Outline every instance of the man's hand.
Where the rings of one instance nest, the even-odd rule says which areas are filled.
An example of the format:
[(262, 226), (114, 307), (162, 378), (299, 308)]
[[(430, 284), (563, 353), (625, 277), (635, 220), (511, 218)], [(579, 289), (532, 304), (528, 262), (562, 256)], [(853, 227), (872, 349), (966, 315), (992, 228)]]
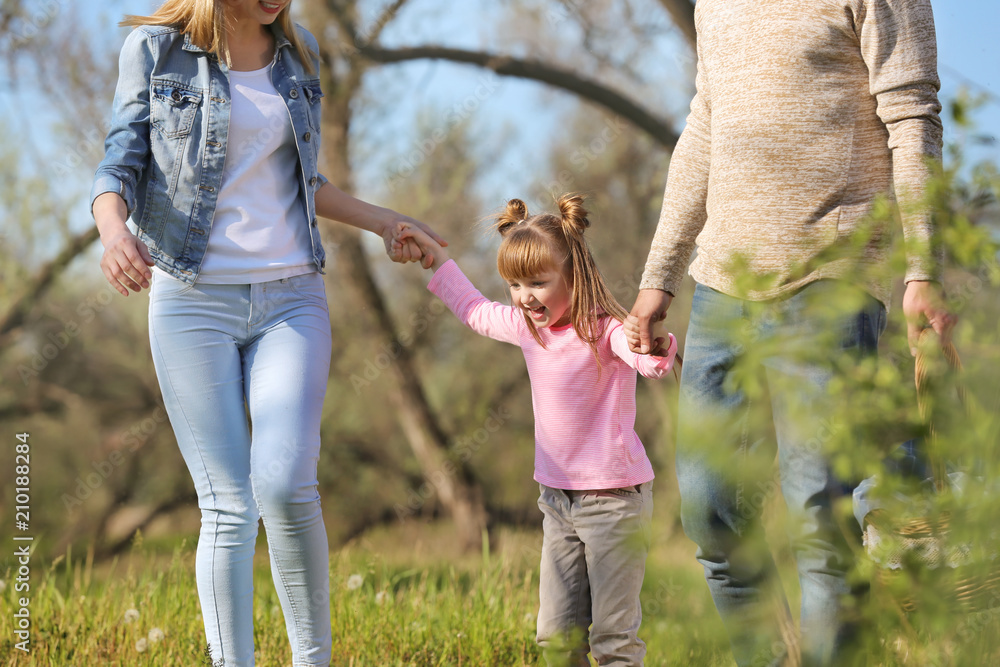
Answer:
[(937, 283), (926, 281), (912, 281), (906, 284), (903, 300), (903, 309), (907, 324), (907, 336), (911, 355), (916, 355), (918, 340), (921, 330), (930, 327), (937, 333), (943, 346), (950, 341), (951, 331), (957, 321), (957, 317), (949, 312), (940, 287)]
[(665, 336), (654, 336), (655, 325), (665, 319), (667, 311), (674, 297), (670, 293), (657, 289), (641, 289), (630, 314), (623, 325), (630, 348), (633, 352), (641, 354), (662, 354), (666, 352), (662, 345), (669, 339)]

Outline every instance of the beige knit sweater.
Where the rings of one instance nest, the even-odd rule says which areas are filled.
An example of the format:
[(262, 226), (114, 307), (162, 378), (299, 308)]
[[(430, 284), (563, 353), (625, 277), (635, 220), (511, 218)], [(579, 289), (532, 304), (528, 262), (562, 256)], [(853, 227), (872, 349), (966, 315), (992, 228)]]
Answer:
[[(909, 250), (906, 280), (936, 280), (939, 276), (939, 264), (929, 246), (934, 230), (930, 215), (910, 206), (921, 199), (929, 173), (926, 158), (940, 158), (941, 146), (935, 35), (930, 0), (698, 0), (695, 13), (698, 36), (697, 90), (686, 125), (672, 157), (662, 210), (641, 286), (676, 292), (696, 245), (697, 254), (689, 270), (695, 280), (719, 291), (755, 301), (783, 296), (810, 282), (825, 278), (854, 279), (886, 305), (892, 292), (889, 278), (872, 276), (869, 269), (887, 262), (889, 230), (871, 230), (868, 216), (875, 196), (895, 188)], [(749, 288), (738, 275), (747, 269), (759, 280)], [(871, 236), (857, 247), (859, 229)]]

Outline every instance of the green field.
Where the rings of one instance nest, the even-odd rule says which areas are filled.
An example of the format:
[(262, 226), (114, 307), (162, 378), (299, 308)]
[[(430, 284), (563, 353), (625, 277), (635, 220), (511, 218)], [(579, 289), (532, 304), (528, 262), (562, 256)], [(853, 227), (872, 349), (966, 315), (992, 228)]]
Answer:
[[(544, 665), (533, 638), (538, 585), (536, 564), (540, 533), (500, 531), (491, 553), (460, 557), (449, 548), (449, 527), (412, 523), (389, 530), (377, 530), (331, 554), (332, 610), (335, 666)], [(29, 655), (14, 649), (12, 572), (1, 576), (8, 584), (0, 599), (0, 652), (6, 665), (86, 666), (205, 665), (203, 632), (194, 582), (192, 545), (185, 543), (164, 555), (164, 548), (139, 541), (126, 556), (105, 564), (91, 564), (82, 553), (46, 565), (32, 563), (32, 641)], [(642, 635), (650, 648), (646, 665), (732, 665), (720, 624), (688, 542), (680, 535), (660, 535), (650, 556), (642, 600), (644, 619)], [(887, 606), (868, 658), (871, 665), (1000, 665), (997, 613), (940, 616), (923, 630), (907, 629)], [(264, 546), (260, 546), (255, 593), (256, 640), (259, 665), (281, 667), (291, 664), (282, 615), (269, 573)], [(794, 578), (787, 578), (786, 586), (794, 588)]]

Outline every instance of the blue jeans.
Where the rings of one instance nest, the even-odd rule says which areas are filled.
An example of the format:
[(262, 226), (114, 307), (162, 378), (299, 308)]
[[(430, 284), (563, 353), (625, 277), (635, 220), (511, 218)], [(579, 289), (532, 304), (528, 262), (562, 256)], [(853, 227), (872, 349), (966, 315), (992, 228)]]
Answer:
[[(854, 628), (846, 599), (854, 593), (846, 578), (852, 564), (848, 540), (832, 515), (832, 503), (845, 494), (847, 480), (837, 479), (827, 449), (832, 440), (855, 437), (828, 388), (838, 362), (876, 354), (878, 338), (885, 326), (885, 306), (859, 289), (834, 281), (817, 281), (786, 298), (754, 303), (725, 295), (700, 284), (695, 289), (681, 381), (677, 465), (684, 531), (696, 544), (714, 602), (726, 626), (737, 663), (742, 666), (780, 664), (799, 642), (804, 665), (843, 664)], [(761, 515), (766, 500), (779, 486), (788, 509), (789, 532), (802, 590), (800, 641), (796, 635), (772, 556), (764, 538)], [(776, 447), (779, 473), (773, 472)]]
[(646, 651), (645, 644), (638, 636), (642, 615), (640, 595), (649, 547), (652, 509), (652, 481), (635, 488), (580, 491), (565, 491), (541, 485), (538, 505), (543, 513), (543, 542), (540, 566), (540, 605), (537, 622), (537, 643), (545, 649), (546, 658), (574, 667), (589, 667), (588, 651), (600, 666), (641, 667)]
[(282, 605), (295, 666), (329, 665), (331, 657), (328, 545), (317, 486), (321, 410), (330, 368), (331, 334), (323, 278), (317, 273), (250, 285), (190, 285), (156, 271), (150, 295), (149, 328), (154, 363), (169, 419), (197, 492), (202, 519), (196, 559), (196, 575), (205, 628), (213, 661), (223, 659), (226, 667), (254, 665), (253, 618), (253, 559), (259, 519), (263, 520), (270, 553), (272, 575)]

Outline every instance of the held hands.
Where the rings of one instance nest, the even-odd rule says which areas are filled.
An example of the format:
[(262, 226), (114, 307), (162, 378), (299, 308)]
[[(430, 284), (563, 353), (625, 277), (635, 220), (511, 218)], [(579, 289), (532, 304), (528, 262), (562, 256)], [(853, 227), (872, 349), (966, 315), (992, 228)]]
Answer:
[(951, 331), (957, 322), (957, 317), (949, 312), (939, 285), (928, 281), (910, 281), (906, 286), (903, 299), (903, 309), (907, 322), (907, 336), (911, 355), (916, 356), (918, 339), (923, 329), (932, 328), (939, 337), (943, 346), (950, 342)]
[(657, 289), (641, 289), (631, 312), (624, 323), (624, 328), (629, 347), (635, 353), (662, 356), (668, 353), (669, 336), (657, 329), (665, 318), (673, 296), (667, 292)]
[(434, 260), (433, 256), (427, 254), (412, 236), (400, 237), (400, 230), (405, 228), (417, 230), (422, 234), (439, 249), (449, 244), (427, 225), (412, 218), (405, 217), (403, 222), (385, 225), (382, 234), (387, 253), (392, 261), (402, 263), (420, 261), (424, 269), (430, 268)]
[(403, 222), (397, 224), (394, 235), (395, 242), (405, 246), (411, 244), (415, 246), (423, 257), (422, 265), (425, 269), (430, 268), (435, 271), (450, 259), (448, 255), (438, 237), (428, 235), (426, 227), (422, 225), (416, 226), (410, 223)]
[(101, 268), (109, 283), (126, 298), (130, 290), (137, 292), (150, 287), (149, 280), (153, 277), (150, 268), (154, 263), (146, 244), (128, 230), (123, 230), (106, 241), (102, 238), (105, 248), (101, 261)]

